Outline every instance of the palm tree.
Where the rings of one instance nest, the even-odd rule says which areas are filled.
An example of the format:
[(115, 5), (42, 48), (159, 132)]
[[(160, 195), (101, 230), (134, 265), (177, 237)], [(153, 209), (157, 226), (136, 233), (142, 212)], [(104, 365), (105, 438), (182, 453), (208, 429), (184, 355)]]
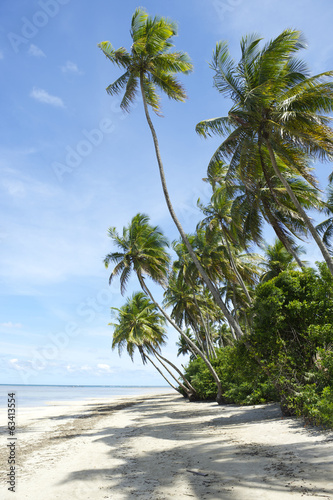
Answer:
[[(128, 299), (125, 305), (120, 308), (110, 308), (118, 312), (118, 323), (111, 323), (114, 329), (112, 345), (112, 349), (118, 348), (118, 352), (120, 356), (125, 347), (132, 360), (136, 349), (139, 350), (144, 365), (148, 359), (168, 383), (176, 390), (180, 392), (166, 377), (162, 372), (155, 364), (149, 355), (152, 354), (159, 357), (160, 346), (165, 343), (165, 318), (158, 312), (156, 307), (142, 292), (138, 292)], [(167, 367), (159, 359), (163, 366), (186, 393), (190, 398), (194, 394), (178, 380), (174, 376)]]
[[(233, 212), (236, 212), (243, 222), (243, 230), (248, 236), (252, 236), (253, 241), (261, 247), (263, 242), (262, 235), (262, 228), (264, 221), (271, 225), (276, 235), (283, 244), (286, 250), (290, 253), (297, 263), (300, 268), (304, 268), (304, 263), (300, 259), (297, 253), (297, 246), (293, 237), (303, 240), (308, 234), (307, 228), (291, 200), (284, 187), (276, 176), (272, 176), (270, 180), (270, 187), (268, 187), (266, 181), (259, 172), (256, 179), (256, 184), (249, 188), (243, 185), (237, 185), (237, 193), (233, 201)], [(304, 209), (316, 208), (321, 211), (323, 206), (321, 201), (318, 197), (318, 192), (307, 183), (301, 179), (285, 173), (286, 180), (302, 205)]]
[(232, 246), (239, 247), (241, 238), (240, 229), (237, 219), (233, 217), (232, 210), (233, 199), (229, 196), (226, 186), (222, 186), (215, 190), (208, 205), (204, 205), (198, 199), (198, 206), (206, 217), (199, 223), (198, 228), (206, 228), (207, 236), (208, 240), (214, 231), (220, 234), (222, 246), (224, 245), (230, 264), (231, 269), (235, 276), (236, 280), (242, 288), (250, 305), (252, 304), (252, 299), (239, 270), (236, 265), (234, 254)]
[[(207, 317), (213, 314), (217, 307), (215, 303), (207, 295), (202, 287), (188, 285), (181, 274), (178, 276), (174, 269), (169, 276), (168, 285), (165, 291), (163, 303), (166, 308), (172, 307), (171, 317), (181, 329), (185, 323), (186, 328), (190, 326), (195, 334), (197, 342), (201, 350), (205, 351), (209, 358), (215, 358), (216, 354), (207, 327)], [(202, 331), (204, 329), (206, 342), (205, 343), (203, 338)]]
[[(152, 135), (164, 196), (171, 216), (182, 238), (195, 265), (219, 306), (235, 330), (239, 330), (239, 325), (235, 323), (226, 306), (222, 300), (218, 291), (211, 282), (189, 242), (185, 232), (180, 223), (173, 208), (168, 191), (156, 132), (150, 116), (148, 106), (152, 108), (155, 113), (160, 114), (160, 100), (157, 89), (165, 93), (168, 97), (177, 101), (185, 101), (186, 97), (185, 90), (176, 77), (177, 73), (188, 74), (192, 69), (192, 65), (187, 54), (182, 52), (170, 52), (173, 46), (172, 39), (177, 33), (177, 27), (175, 23), (162, 17), (150, 17), (143, 9), (139, 8), (135, 12), (132, 18), (131, 29), (131, 36), (133, 41), (130, 54), (123, 46), (116, 51), (110, 42), (103, 42), (98, 45), (109, 60), (126, 71), (114, 82), (107, 87), (107, 91), (111, 96), (124, 92), (120, 107), (127, 112), (135, 99), (140, 88), (145, 114)], [(240, 330), (238, 335), (243, 335)]]
[[(104, 262), (107, 269), (111, 261), (115, 266), (110, 276), (109, 284), (115, 276), (120, 275), (121, 290), (122, 294), (124, 293), (132, 270), (134, 270), (137, 276), (143, 292), (149, 297), (169, 323), (182, 335), (192, 348), (203, 360), (213, 376), (218, 387), (217, 400), (220, 404), (222, 401), (222, 386), (219, 378), (210, 362), (202, 351), (186, 335), (170, 317), (164, 309), (156, 302), (145, 281), (145, 275), (151, 277), (153, 281), (165, 287), (168, 272), (169, 256), (165, 250), (167, 242), (158, 226), (153, 227), (149, 223), (149, 217), (143, 214), (136, 214), (128, 226), (123, 228), (122, 236), (119, 235), (115, 227), (109, 228), (109, 235), (120, 251), (110, 253), (105, 257)], [(191, 390), (195, 390), (190, 385)]]
[(121, 294), (124, 295), (128, 281), (133, 270), (134, 270), (142, 287), (145, 274), (149, 277), (156, 283), (164, 287), (167, 285), (168, 270), (170, 262), (170, 257), (166, 250), (169, 245), (161, 230), (156, 226), (154, 227), (149, 224), (149, 216), (139, 213), (132, 218), (129, 225), (123, 228), (122, 235), (119, 235), (115, 227), (110, 227), (108, 231), (109, 236), (120, 251), (108, 254), (104, 259), (104, 263), (107, 269), (111, 262), (116, 264), (109, 278), (110, 285), (114, 277), (120, 275)]
[[(280, 240), (276, 239), (273, 245), (266, 245), (265, 250), (265, 257), (266, 263), (264, 260), (261, 265), (265, 272), (262, 275), (260, 279), (261, 282), (265, 282), (277, 276), (282, 272), (288, 270), (293, 270), (297, 267), (297, 263), (295, 261), (293, 257), (285, 248)], [(300, 247), (298, 247), (297, 254), (304, 253), (304, 250)]]
[[(190, 360), (194, 360), (197, 356), (197, 355), (191, 348), (184, 338), (185, 337), (179, 336), (179, 340), (175, 343), (178, 348), (177, 356), (184, 355), (184, 356), (190, 354)], [(187, 333), (186, 331), (187, 336), (191, 338), (191, 340), (194, 340), (190, 331), (190, 329), (187, 329)]]
[(288, 167), (289, 171), (303, 177), (315, 187), (316, 181), (309, 168), (309, 159), (333, 159), (333, 134), (329, 124), (330, 118), (326, 115), (333, 110), (333, 95), (332, 70), (312, 77), (304, 63), (293, 56), (305, 46), (301, 33), (295, 30), (286, 30), (259, 50), (260, 39), (255, 35), (243, 38), (241, 42), (241, 59), (237, 65), (230, 56), (227, 44), (223, 42), (217, 44), (211, 66), (215, 73), (214, 82), (219, 92), (231, 98), (234, 103), (227, 116), (200, 122), (196, 128), (197, 132), (205, 137), (211, 134), (228, 135), (214, 154), (212, 161), (230, 159), (230, 164), (248, 185), (253, 181), (253, 167), (257, 168), (256, 156), (263, 154), (269, 157), (270, 163), (261, 162), (261, 168), (267, 183), (274, 173), (286, 190), (290, 198), (316, 242), (332, 274), (333, 270), (332, 258), (279, 166), (279, 160)]
[[(262, 228), (264, 220), (270, 224), (288, 252), (293, 256), (301, 269), (304, 265), (297, 255), (297, 247), (292, 236), (302, 239), (307, 235), (307, 228), (290, 198), (284, 187), (275, 175), (265, 178), (260, 166), (266, 159), (263, 150), (256, 160), (252, 158), (253, 167), (257, 162), (257, 169), (252, 172), (251, 183), (243, 183), (240, 176), (236, 178), (231, 168), (222, 161), (211, 162), (207, 170), (207, 178), (202, 180), (211, 184), (213, 192), (210, 205), (203, 208), (208, 212), (207, 217), (202, 223), (209, 227), (223, 217), (227, 216), (228, 236), (233, 243), (239, 239), (239, 245), (247, 251), (248, 243), (254, 242), (261, 247), (263, 242), (262, 233)], [(316, 208), (318, 210), (323, 210), (323, 203), (318, 196), (318, 190), (302, 179), (291, 174), (283, 163), (279, 160), (279, 168), (283, 170), (287, 181), (304, 209)], [(223, 202), (221, 206), (220, 197)]]
[(330, 184), (328, 188), (328, 197), (326, 203), (324, 203), (324, 210), (325, 214), (329, 216), (328, 218), (316, 226), (318, 233), (323, 235), (323, 241), (327, 247), (331, 254), (333, 250), (332, 246), (333, 232), (333, 188), (332, 179)]

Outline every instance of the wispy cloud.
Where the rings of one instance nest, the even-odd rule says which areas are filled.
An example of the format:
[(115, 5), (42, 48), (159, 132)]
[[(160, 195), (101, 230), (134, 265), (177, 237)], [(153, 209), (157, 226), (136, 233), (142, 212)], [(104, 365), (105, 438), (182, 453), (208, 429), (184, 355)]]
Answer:
[(22, 328), (23, 325), (20, 323), (14, 323), (10, 321), (8, 322), (6, 322), (0, 323), (0, 327), (9, 328)]
[(49, 94), (46, 90), (34, 87), (30, 94), (30, 96), (40, 102), (47, 104), (49, 104), (56, 107), (60, 107), (64, 108), (65, 106), (61, 98), (57, 96), (53, 96)]
[(46, 57), (45, 53), (38, 47), (36, 45), (32, 44), (31, 44), (28, 51), (28, 54), (35, 57)]
[(105, 364), (97, 364), (97, 368), (100, 374), (101, 373), (112, 373), (113, 371), (110, 366), (111, 365)]
[(71, 61), (67, 61), (65, 65), (61, 67), (62, 72), (67, 73), (71, 73), (82, 74), (77, 65)]
[(25, 188), (22, 182), (18, 181), (12, 181), (5, 179), (4, 179), (1, 184), (8, 193), (11, 196), (16, 198), (17, 197), (23, 197), (25, 194)]
[(108, 364), (97, 364), (96, 366), (82, 365), (81, 366), (68, 364), (66, 367), (67, 372), (72, 373), (90, 373), (95, 375), (96, 376), (103, 375), (107, 373), (112, 373), (114, 372)]

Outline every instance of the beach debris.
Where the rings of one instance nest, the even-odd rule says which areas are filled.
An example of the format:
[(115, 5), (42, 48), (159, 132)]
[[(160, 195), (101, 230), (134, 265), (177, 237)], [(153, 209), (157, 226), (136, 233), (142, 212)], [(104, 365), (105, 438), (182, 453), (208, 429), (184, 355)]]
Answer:
[(203, 473), (190, 470), (186, 469), (186, 471), (196, 475), (205, 476), (205, 477), (209, 475), (207, 473)]

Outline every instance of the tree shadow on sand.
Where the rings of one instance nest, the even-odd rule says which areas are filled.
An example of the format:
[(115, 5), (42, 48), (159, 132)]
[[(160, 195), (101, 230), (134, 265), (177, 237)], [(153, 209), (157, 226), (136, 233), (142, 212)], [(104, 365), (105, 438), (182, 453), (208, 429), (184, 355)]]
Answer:
[[(178, 398), (179, 410), (168, 412), (168, 405), (160, 403), (175, 397), (165, 396), (148, 399), (125, 410), (130, 413), (134, 425), (124, 430), (104, 428), (94, 434), (96, 442), (104, 442), (110, 449), (110, 468), (93, 468), (71, 472), (60, 484), (73, 483), (73, 491), (77, 488), (100, 491), (101, 478), (110, 480), (110, 486), (104, 489), (105, 498), (112, 498), (119, 493), (123, 499), (143, 498), (147, 499), (172, 498), (172, 491), (185, 482), (184, 494), (200, 499), (221, 498), (225, 500), (251, 497), (258, 489), (258, 495), (276, 499), (286, 494), (299, 496), (310, 495), (328, 498), (331, 493), (320, 486), (322, 481), (330, 482), (332, 465), (331, 449), (320, 448), (321, 460), (317, 464), (313, 460), (313, 449), (302, 435), (308, 436), (307, 431), (298, 423), (291, 420), (299, 434), (299, 439), (291, 444), (267, 445), (237, 441), (237, 435), (229, 431), (243, 425), (252, 426), (281, 420), (281, 412), (275, 404), (256, 407), (239, 407), (234, 405), (219, 407), (212, 403), (200, 404), (193, 403), (189, 404)], [(134, 452), (132, 443), (140, 443), (141, 453)], [(325, 468), (318, 468), (322, 462), (329, 465)], [(170, 492), (170, 497), (165, 495), (166, 490)]]

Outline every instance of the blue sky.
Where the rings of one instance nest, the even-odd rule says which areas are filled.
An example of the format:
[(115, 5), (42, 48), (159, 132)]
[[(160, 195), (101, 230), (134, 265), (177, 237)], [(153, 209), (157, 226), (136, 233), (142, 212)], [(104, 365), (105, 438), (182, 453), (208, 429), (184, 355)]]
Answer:
[[(119, 110), (119, 99), (106, 94), (105, 87), (119, 76), (119, 72), (103, 55), (96, 44), (107, 39), (116, 47), (131, 45), (129, 30), (131, 17), (138, 3), (131, 0), (123, 2), (108, 1), (84, 2), (77, 0), (4, 0), (0, 7), (0, 76), (1, 80), (0, 199), (0, 281), (1, 383), (15, 384), (164, 385), (163, 379), (137, 357), (134, 361), (111, 350), (110, 306), (120, 307), (125, 299), (120, 295), (118, 280), (108, 287), (108, 272), (103, 265), (103, 258), (111, 249), (107, 228), (115, 225), (120, 231), (137, 212), (147, 213), (172, 241), (178, 236), (166, 208), (160, 185), (150, 134), (145, 121), (141, 101), (126, 116)], [(207, 197), (207, 188), (202, 181), (208, 161), (219, 140), (202, 141), (194, 132), (195, 124), (202, 119), (226, 114), (230, 104), (212, 88), (212, 73), (208, 65), (217, 40), (228, 40), (234, 56), (238, 59), (239, 41), (243, 35), (255, 32), (269, 40), (288, 26), (303, 30), (310, 48), (302, 54), (314, 74), (333, 68), (333, 43), (331, 39), (333, 5), (331, 1), (209, 0), (151, 1), (140, 4), (151, 14), (169, 17), (179, 23), (179, 35), (175, 40), (176, 48), (188, 52), (194, 64), (194, 72), (182, 79), (190, 97), (184, 105), (163, 100), (164, 118), (154, 117), (172, 200), (186, 231), (192, 232), (199, 217), (195, 200)], [(164, 354), (176, 361), (175, 334), (170, 331)], [(332, 169), (331, 165), (315, 165), (322, 189)], [(307, 260), (313, 261), (319, 257), (315, 248), (309, 244)], [(139, 289), (134, 276), (128, 287), (129, 294)]]

